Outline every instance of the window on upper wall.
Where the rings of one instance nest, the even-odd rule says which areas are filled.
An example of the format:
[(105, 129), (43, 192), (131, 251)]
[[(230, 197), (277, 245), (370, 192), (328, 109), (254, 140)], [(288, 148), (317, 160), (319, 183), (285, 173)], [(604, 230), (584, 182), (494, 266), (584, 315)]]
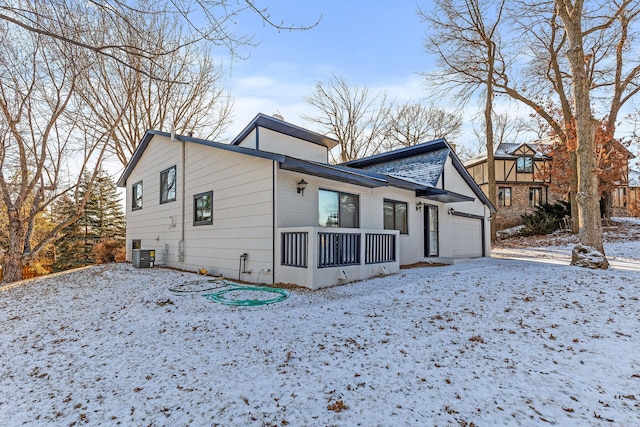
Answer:
[(132, 211), (142, 209), (143, 201), (143, 185), (142, 181), (132, 184)]
[(160, 173), (160, 204), (165, 203), (176, 200), (176, 166), (174, 166), (165, 170)]
[(498, 190), (498, 205), (501, 206), (511, 206), (511, 188), (509, 187), (499, 187)]
[(517, 160), (517, 172), (520, 173), (532, 173), (533, 171), (533, 158), (531, 157), (519, 157)]
[(529, 189), (529, 206), (534, 206), (532, 207), (539, 206), (542, 202), (542, 188), (538, 187), (533, 187)]
[(359, 196), (351, 194), (321, 189), (319, 192), (319, 226), (326, 227), (359, 228)]
[(209, 225), (213, 223), (212, 217), (212, 213), (213, 191), (197, 194), (193, 196), (194, 219), (193, 224), (194, 226), (203, 225)]
[(384, 229), (391, 230), (399, 230), (401, 234), (408, 234), (408, 217), (407, 203), (403, 202), (388, 200), (384, 200), (383, 205), (384, 225)]

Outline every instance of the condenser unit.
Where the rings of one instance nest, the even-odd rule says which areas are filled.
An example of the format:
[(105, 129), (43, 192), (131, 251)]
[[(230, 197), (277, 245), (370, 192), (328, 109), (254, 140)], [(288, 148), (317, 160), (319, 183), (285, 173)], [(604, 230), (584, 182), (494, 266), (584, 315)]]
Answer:
[(154, 267), (155, 259), (155, 250), (135, 249), (133, 251), (132, 258), (133, 266), (136, 268), (149, 268)]

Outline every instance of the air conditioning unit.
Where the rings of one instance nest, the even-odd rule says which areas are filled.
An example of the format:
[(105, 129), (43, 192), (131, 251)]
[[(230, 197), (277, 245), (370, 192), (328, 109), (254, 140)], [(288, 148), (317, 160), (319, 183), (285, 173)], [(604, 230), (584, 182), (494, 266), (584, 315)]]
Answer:
[(132, 258), (133, 266), (136, 268), (149, 268), (154, 267), (155, 259), (155, 250), (135, 249), (133, 251)]

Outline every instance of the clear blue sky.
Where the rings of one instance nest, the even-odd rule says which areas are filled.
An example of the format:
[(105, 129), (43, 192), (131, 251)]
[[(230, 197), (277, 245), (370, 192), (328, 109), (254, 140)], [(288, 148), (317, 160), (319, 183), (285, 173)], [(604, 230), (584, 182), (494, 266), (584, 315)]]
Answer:
[[(277, 22), (283, 21), (287, 24), (306, 25), (314, 22), (321, 16), (320, 23), (314, 28), (304, 31), (278, 31), (270, 27), (265, 27), (257, 16), (246, 14), (239, 19), (234, 29), (254, 36), (259, 45), (248, 50), (249, 59), (234, 63), (227, 84), (235, 100), (235, 122), (228, 132), (230, 136), (238, 133), (257, 112), (272, 114), (277, 110), (290, 122), (304, 124), (299, 114), (310, 110), (301, 98), (311, 93), (316, 81), (325, 81), (333, 74), (345, 77), (352, 86), (368, 86), (372, 91), (387, 90), (392, 98), (400, 100), (424, 98), (425, 92), (419, 73), (431, 70), (433, 61), (423, 49), (426, 26), (416, 14), (417, 4), (413, 1), (368, 1), (328, 0), (322, 1), (258, 0), (257, 5), (268, 5), (271, 18)], [(429, 0), (420, 3), (422, 7), (428, 9)]]

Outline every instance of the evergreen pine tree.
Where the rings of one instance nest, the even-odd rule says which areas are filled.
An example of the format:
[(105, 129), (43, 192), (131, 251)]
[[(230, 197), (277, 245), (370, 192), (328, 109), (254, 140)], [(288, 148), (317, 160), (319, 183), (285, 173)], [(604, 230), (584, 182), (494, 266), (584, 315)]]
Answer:
[[(52, 267), (54, 271), (62, 271), (83, 266), (87, 264), (82, 262), (81, 256), (84, 252), (84, 234), (79, 223), (76, 222), (71, 224), (62, 230), (62, 236), (55, 244), (55, 257)], [(75, 212), (75, 203), (73, 199), (66, 195), (58, 199), (52, 209), (52, 217), (56, 220), (59, 218), (65, 218), (69, 217), (71, 212)]]
[[(124, 245), (125, 235), (125, 216), (120, 202), (116, 184), (113, 179), (102, 170), (95, 180), (91, 190), (91, 194), (84, 208), (82, 216), (73, 224), (64, 229), (65, 236), (59, 240), (56, 246), (56, 261), (53, 268), (58, 271), (91, 264), (95, 262), (93, 250), (98, 243), (105, 240), (114, 240)], [(65, 198), (63, 203), (58, 207), (62, 215), (76, 208), (70, 198)], [(81, 198), (88, 189), (88, 178), (83, 181), (79, 191)]]

